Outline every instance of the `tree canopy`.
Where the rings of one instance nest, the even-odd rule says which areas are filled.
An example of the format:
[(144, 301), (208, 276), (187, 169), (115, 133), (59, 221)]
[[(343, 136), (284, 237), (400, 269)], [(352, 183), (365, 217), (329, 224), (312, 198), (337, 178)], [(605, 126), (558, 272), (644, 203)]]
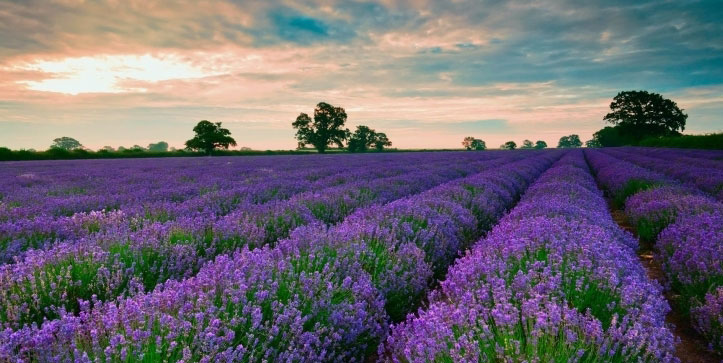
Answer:
[(383, 150), (385, 146), (391, 146), (392, 144), (385, 133), (377, 133), (375, 130), (363, 125), (359, 125), (349, 139), (348, 146), (349, 151), (354, 152), (363, 152), (373, 147), (379, 151)]
[(307, 145), (311, 145), (318, 150), (322, 154), (330, 145), (335, 144), (340, 148), (344, 147), (344, 142), (349, 138), (350, 134), (349, 130), (343, 127), (348, 117), (345, 111), (342, 107), (336, 107), (324, 102), (319, 102), (314, 110), (314, 117), (313, 122), (309, 115), (305, 113), (301, 113), (291, 125), (297, 130), (296, 138), (300, 147)]
[(508, 141), (506, 142), (500, 146), (501, 149), (512, 150), (516, 149), (517, 145), (514, 141)]
[(619, 127), (620, 134), (631, 137), (635, 142), (647, 137), (679, 135), (679, 130), (683, 132), (688, 116), (677, 105), (674, 101), (665, 98), (659, 94), (642, 90), (640, 91), (624, 91), (617, 94), (610, 105), (611, 112), (605, 115), (603, 120)]
[(467, 150), (472, 150), (472, 143), (475, 139), (475, 138), (471, 136), (466, 136), (461, 143), (463, 147)]
[(593, 134), (593, 140), (602, 147), (614, 147), (619, 146), (630, 145), (636, 143), (632, 135), (627, 134), (623, 134), (622, 130), (617, 126), (615, 127), (607, 126)]
[(83, 147), (79, 141), (71, 137), (63, 136), (64, 137), (57, 138), (53, 140), (53, 144), (49, 147), (52, 149), (60, 149), (69, 151), (78, 149), (82, 149)]
[(535, 149), (544, 149), (548, 146), (546, 142), (542, 140), (537, 140), (535, 144)]
[(533, 149), (534, 147), (534, 145), (531, 140), (525, 139), (522, 144), (521, 149)]
[(161, 141), (157, 143), (152, 143), (148, 145), (147, 150), (153, 152), (167, 152), (169, 147), (168, 143), (164, 141)]
[(381, 151), (386, 147), (388, 147), (392, 146), (392, 142), (391, 142), (386, 134), (382, 132), (378, 133), (376, 133), (374, 141), (374, 147), (378, 150), (376, 151)]
[(578, 148), (582, 146), (582, 142), (577, 134), (572, 134), (570, 135), (561, 137), (558, 143), (558, 148)]
[(462, 144), (465, 148), (467, 150), (485, 150), (486, 148), (486, 144), (483, 140), (470, 136), (463, 138)]
[(210, 154), (214, 149), (219, 148), (227, 149), (231, 146), (237, 146), (236, 141), (229, 135), (231, 134), (229, 130), (223, 127), (221, 122), (212, 123), (212, 122), (205, 120), (201, 120), (193, 129), (195, 136), (191, 139), (185, 142), (186, 148), (193, 150), (201, 150)]
[(602, 147), (602, 144), (597, 140), (593, 138), (594, 139), (588, 140), (585, 142), (585, 146), (588, 148), (598, 148)]

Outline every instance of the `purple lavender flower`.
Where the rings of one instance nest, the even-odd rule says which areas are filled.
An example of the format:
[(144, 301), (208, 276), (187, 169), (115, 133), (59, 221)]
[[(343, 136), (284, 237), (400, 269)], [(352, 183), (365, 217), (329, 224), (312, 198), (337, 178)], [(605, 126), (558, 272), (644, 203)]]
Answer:
[(625, 214), (634, 226), (641, 239), (648, 241), (654, 241), (657, 236), (666, 226), (675, 221), (678, 216), (687, 216), (714, 211), (723, 211), (723, 205), (713, 199), (693, 190), (679, 187), (660, 187), (636, 193), (625, 202)]
[[(632, 361), (636, 360), (675, 361), (673, 354), (674, 338), (663, 319), (669, 308), (662, 296), (661, 287), (648, 279), (634, 252), (635, 240), (614, 224), (588, 170), (580, 152), (569, 152), (531, 186), (517, 207), (465, 256), (453, 265), (440, 289), (430, 295), (430, 306), (395, 327), (378, 352), (385, 361), (484, 361), (493, 360), (588, 361)], [(574, 211), (589, 210), (579, 217)], [(546, 206), (553, 200), (554, 208)]]

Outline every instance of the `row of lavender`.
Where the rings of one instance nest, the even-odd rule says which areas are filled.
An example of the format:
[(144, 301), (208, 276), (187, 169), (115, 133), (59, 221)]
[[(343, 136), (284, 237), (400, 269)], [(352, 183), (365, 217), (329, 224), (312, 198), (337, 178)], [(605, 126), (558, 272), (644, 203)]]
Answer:
[[(342, 169), (333, 162), (333, 158), (323, 160), (296, 156), (282, 156), (277, 158), (252, 157), (247, 160), (240, 160), (232, 158), (193, 159), (173, 158), (163, 162), (155, 159), (99, 160), (3, 163), (2, 176), (0, 183), (0, 196), (7, 208), (1, 210), (0, 219), (25, 219), (39, 215), (61, 216), (98, 210), (128, 209), (139, 202), (170, 201), (181, 202), (215, 189), (227, 190), (249, 186), (260, 180), (272, 185), (277, 181), (282, 181), (292, 175), (297, 183), (304, 184), (333, 174)], [(345, 163), (351, 170), (375, 159), (352, 157)], [(284, 190), (292, 189), (293, 185), (285, 185)]]
[(720, 163), (723, 159), (723, 150), (686, 149), (661, 148), (645, 147), (626, 147), (617, 149), (623, 149), (641, 153), (645, 155), (668, 159), (672, 158), (680, 160), (685, 159), (692, 161), (706, 163), (710, 161), (717, 161)]
[[(723, 203), (688, 185), (663, 175), (599, 151), (587, 151), (586, 155), (600, 182), (617, 201), (624, 205), (624, 213), (643, 241), (654, 245), (656, 259), (661, 263), (667, 279), (667, 285), (678, 297), (674, 303), (679, 306), (684, 316), (689, 316), (695, 328), (707, 338), (711, 349), (723, 356)], [(665, 165), (667, 161), (659, 160), (657, 165)]]
[[(370, 172), (353, 161), (346, 167), (321, 162), (313, 170), (302, 160), (279, 160), (274, 170), (267, 160), (261, 164), (254, 159), (247, 164), (232, 165), (209, 159), (208, 165), (199, 165), (189, 161), (185, 168), (176, 167), (174, 159), (167, 165), (149, 164), (150, 160), (140, 160), (134, 169), (127, 165), (120, 176), (110, 172), (109, 164), (87, 165), (87, 161), (50, 171), (42, 169), (30, 175), (42, 174), (41, 182), (36, 185), (25, 185), (22, 167), (31, 167), (25, 164), (5, 169), (6, 173), (16, 172), (8, 178), (12, 183), (2, 192), (13, 197), (3, 201), (7, 215), (0, 225), (0, 234), (5, 237), (0, 243), (5, 261), (17, 255), (27, 248), (44, 248), (56, 241), (82, 238), (95, 232), (117, 228), (129, 228), (139, 224), (172, 220), (178, 217), (199, 215), (211, 218), (217, 215), (224, 215), (249, 203), (260, 203), (287, 198), (301, 192), (345, 183), (352, 180), (398, 175), (405, 170), (398, 165), (380, 160), (368, 160), (372, 166), (381, 166)], [(57, 195), (59, 190), (81, 191)], [(80, 181), (76, 175), (86, 174)], [(129, 161), (118, 161), (122, 166)]]
[(648, 279), (635, 254), (636, 241), (616, 225), (580, 151), (570, 151), (528, 189), (519, 205), (464, 257), (454, 264), (440, 288), (431, 295), (429, 307), (409, 316), (405, 322), (392, 328), (392, 332), (378, 352), (383, 360), (396, 362), (445, 361), (647, 361), (656, 362), (675, 361), (673, 354), (675, 339), (663, 320), (669, 308), (658, 285)]
[[(517, 154), (490, 161), (463, 161), (429, 163), (415, 171), (392, 177), (357, 181), (312, 192), (302, 193), (287, 200), (247, 206), (218, 219), (196, 216), (189, 218), (180, 218), (162, 223), (151, 223), (136, 231), (125, 229), (114, 229), (85, 238), (61, 243), (51, 249), (26, 252), (22, 261), (0, 267), (0, 321), (3, 327), (17, 328), (30, 323), (38, 323), (67, 314), (78, 314), (84, 304), (95, 305), (95, 300), (107, 302), (122, 296), (131, 296), (143, 291), (151, 291), (157, 285), (169, 279), (181, 279), (195, 275), (202, 266), (216, 257), (243, 247), (254, 248), (273, 244), (299, 226), (315, 224), (334, 224), (359, 208), (375, 204), (380, 204), (423, 191), (443, 182), (477, 171), (508, 163), (524, 156)], [(458, 162), (465, 162), (464, 169)]]
[(691, 156), (690, 151), (686, 152), (672, 149), (662, 150), (658, 149), (648, 150), (644, 148), (621, 148), (617, 149), (605, 149), (606, 153), (637, 165), (663, 174), (681, 181), (712, 195), (723, 202), (723, 153), (719, 152), (720, 158), (716, 160)]
[(125, 360), (130, 357), (152, 360), (163, 357), (170, 361), (292, 360), (318, 361), (347, 359), (360, 360), (371, 352), (386, 331), (389, 315), (403, 315), (423, 296), (433, 276), (441, 276), (460, 250), (492, 224), (536, 176), (559, 155), (553, 152), (510, 163), (496, 169), (448, 183), (416, 196), (358, 211), (338, 226), (328, 229), (321, 224), (296, 229), (292, 237), (275, 248), (246, 249), (229, 256), (222, 256), (200, 270), (196, 276), (182, 281), (169, 281), (153, 291), (111, 303), (92, 301), (81, 305), (78, 315), (64, 315), (58, 319), (18, 330), (6, 328), (1, 335), (0, 357), (8, 359), (49, 360)]
[[(475, 171), (479, 164), (500, 157), (498, 152), (473, 158), (468, 155), (454, 155), (458, 161), (447, 166), (445, 159), (430, 154), (426, 160), (418, 155), (405, 155), (393, 161), (386, 158), (371, 156), (362, 163), (358, 158), (352, 158), (339, 167), (337, 158), (317, 159), (318, 166), (311, 168), (307, 159), (280, 159), (275, 163), (270, 162), (274, 158), (264, 158), (264, 164), (255, 159), (246, 164), (208, 160), (213, 169), (181, 159), (190, 164), (180, 169), (174, 160), (164, 166), (158, 161), (140, 160), (135, 169), (126, 164), (124, 176), (116, 179), (105, 164), (89, 166), (90, 161), (76, 162), (67, 167), (50, 170), (27, 163), (2, 169), (4, 174), (9, 174), (5, 184), (11, 184), (0, 192), (11, 197), (0, 199), (0, 211), (5, 210), (10, 217), (0, 220), (0, 262), (7, 262), (21, 255), (27, 248), (44, 249), (60, 241), (80, 239), (99, 232), (126, 233), (150, 223), (171, 221), (181, 217), (212, 220), (253, 204), (286, 199), (303, 192), (316, 191), (333, 186), (392, 177), (415, 171), (421, 172), (444, 166), (453, 176)], [(31, 168), (45, 180), (40, 186), (23, 186), (23, 174), (11, 175), (22, 171), (22, 167)], [(47, 184), (60, 183), (61, 189), (84, 190), (84, 195), (47, 196)], [(68, 209), (63, 202), (73, 203), (73, 216), (55, 216), (59, 204)], [(78, 174), (93, 175), (80, 180), (72, 175), (73, 170)], [(100, 207), (119, 209), (100, 212)], [(84, 183), (89, 185), (72, 187), (73, 183)], [(39, 211), (45, 214), (35, 215)]]

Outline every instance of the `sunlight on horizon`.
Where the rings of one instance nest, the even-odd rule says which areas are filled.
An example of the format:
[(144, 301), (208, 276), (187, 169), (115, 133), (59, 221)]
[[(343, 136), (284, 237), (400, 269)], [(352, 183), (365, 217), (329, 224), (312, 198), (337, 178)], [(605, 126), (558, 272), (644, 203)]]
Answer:
[[(74, 95), (82, 93), (110, 93), (143, 92), (148, 90), (142, 86), (143, 82), (156, 82), (179, 79), (189, 79), (200, 78), (215, 75), (175, 56), (164, 56), (160, 57), (147, 54), (145, 55), (118, 55), (66, 58), (62, 60), (47, 61), (43, 60), (31, 62), (15, 67), (22, 70), (41, 72), (47, 74), (47, 78), (39, 80), (22, 80), (17, 82), (32, 90), (60, 93)], [(142, 84), (133, 84), (138, 81)]]

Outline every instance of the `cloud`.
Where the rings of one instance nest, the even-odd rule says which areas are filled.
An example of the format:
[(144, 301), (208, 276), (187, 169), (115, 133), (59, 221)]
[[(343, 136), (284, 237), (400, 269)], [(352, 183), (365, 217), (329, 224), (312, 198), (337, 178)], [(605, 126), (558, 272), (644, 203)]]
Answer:
[(163, 57), (155, 57), (148, 54), (140, 56), (120, 56), (116, 55), (106, 56), (68, 58), (58, 61), (38, 61), (14, 66), (14, 69), (39, 72), (46, 74), (46, 78), (39, 80), (24, 80), (17, 83), (26, 85), (28, 89), (69, 94), (90, 93), (144, 92), (148, 89), (141, 87), (133, 87), (134, 81), (156, 82), (174, 79), (188, 79), (208, 77), (214, 74), (206, 72), (193, 65), (171, 56)]
[[(191, 124), (203, 118), (227, 122), (244, 145), (259, 147), (294, 147), (290, 122), (300, 112), (309, 112), (319, 100), (346, 107), (351, 125), (366, 124), (388, 133), (399, 147), (456, 147), (466, 133), (477, 133), (493, 146), (509, 139), (544, 138), (551, 144), (564, 134), (577, 133), (584, 139), (603, 126), (601, 119), (611, 99), (619, 90), (646, 89), (671, 97), (690, 113), (688, 129), (701, 132), (719, 130), (723, 81), (723, 8), (714, 1), (667, 2), (663, 1), (469, 1), (395, 0), (363, 1), (239, 0), (231, 1), (151, 0), (47, 1), (0, 1), (0, 145), (43, 148), (47, 142), (32, 139), (66, 130), (87, 134), (86, 145), (124, 144), (138, 134), (182, 144)], [(112, 133), (99, 132), (110, 123), (115, 125)]]

